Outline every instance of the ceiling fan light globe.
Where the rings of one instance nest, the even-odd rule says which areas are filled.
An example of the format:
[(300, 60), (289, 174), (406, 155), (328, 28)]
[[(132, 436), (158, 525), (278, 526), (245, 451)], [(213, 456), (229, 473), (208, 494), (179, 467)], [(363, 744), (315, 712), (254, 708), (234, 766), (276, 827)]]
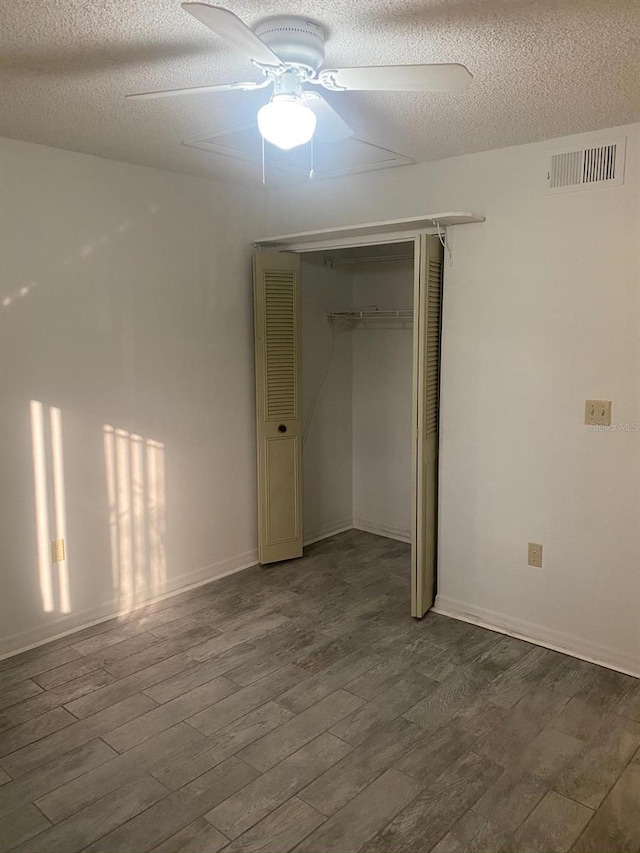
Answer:
[(274, 145), (284, 150), (289, 150), (309, 142), (313, 137), (316, 126), (316, 115), (297, 96), (283, 95), (276, 95), (271, 101), (260, 109), (257, 116), (257, 121), (259, 130), (264, 139)]

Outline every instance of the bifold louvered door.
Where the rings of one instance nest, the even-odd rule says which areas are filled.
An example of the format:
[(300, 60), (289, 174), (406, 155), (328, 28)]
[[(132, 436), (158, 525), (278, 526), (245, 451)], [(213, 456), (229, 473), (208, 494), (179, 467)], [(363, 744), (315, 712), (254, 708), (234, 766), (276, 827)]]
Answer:
[(258, 483), (258, 555), (261, 564), (291, 559), (302, 555), (302, 458), (301, 435), (300, 328), (300, 259), (298, 255), (274, 252), (257, 252), (254, 256), (254, 310)]
[(439, 391), (443, 265), (443, 249), (438, 237), (422, 235), (416, 247), (418, 251), (416, 289), (414, 304), (414, 374), (415, 388), (414, 406), (415, 474), (415, 512), (412, 555), (412, 615), (421, 618), (433, 604), (435, 591), (437, 528)]

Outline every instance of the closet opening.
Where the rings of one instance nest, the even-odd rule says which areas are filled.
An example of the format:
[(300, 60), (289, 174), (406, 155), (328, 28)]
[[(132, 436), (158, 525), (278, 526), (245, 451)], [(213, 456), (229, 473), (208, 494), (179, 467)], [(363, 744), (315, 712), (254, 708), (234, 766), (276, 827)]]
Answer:
[(258, 464), (258, 554), (262, 565), (303, 556), (303, 546), (353, 528), (406, 544), (395, 548), (407, 557), (411, 580), (410, 613), (421, 618), (434, 603), (436, 564), (439, 382), (442, 286), (444, 256), (441, 236), (418, 233), (391, 236), (385, 241), (328, 243), (254, 253), (254, 299)]
[[(414, 240), (404, 242), (306, 252), (301, 255), (300, 296), (301, 336), (303, 501), (304, 537), (305, 545), (352, 528), (407, 543), (412, 541), (413, 380)], [(410, 550), (406, 548), (407, 572), (410, 564)]]

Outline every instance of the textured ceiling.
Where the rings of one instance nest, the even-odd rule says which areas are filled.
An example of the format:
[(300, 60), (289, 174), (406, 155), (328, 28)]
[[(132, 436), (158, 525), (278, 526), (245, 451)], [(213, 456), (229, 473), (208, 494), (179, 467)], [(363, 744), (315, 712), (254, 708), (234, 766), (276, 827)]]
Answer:
[[(309, 14), (328, 29), (327, 58), (329, 66), (462, 61), (476, 77), (464, 94), (328, 93), (327, 98), (353, 127), (357, 136), (422, 161), (640, 121), (640, 0), (358, 0), (350, 3), (343, 0), (229, 0), (227, 6), (251, 25), (272, 14)], [(136, 102), (122, 98), (130, 92), (258, 78), (251, 64), (181, 9), (176, 0), (0, 0), (0, 135), (131, 162), (200, 175), (233, 176), (248, 167), (181, 145), (182, 141), (248, 122), (267, 98), (266, 90), (248, 93), (235, 92)]]

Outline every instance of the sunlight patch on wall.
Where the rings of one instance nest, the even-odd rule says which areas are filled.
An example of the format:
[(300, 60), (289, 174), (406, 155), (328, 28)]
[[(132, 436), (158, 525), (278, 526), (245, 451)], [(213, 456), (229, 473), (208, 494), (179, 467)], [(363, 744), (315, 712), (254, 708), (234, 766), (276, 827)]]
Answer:
[(166, 553), (165, 548), (166, 508), (164, 466), (164, 444), (109, 425), (104, 425), (103, 432), (106, 482), (109, 514), (112, 581), (114, 591), (119, 600), (121, 612), (125, 612), (148, 598), (162, 593), (166, 587)]
[[(39, 583), (43, 609), (46, 613), (59, 612), (65, 614), (71, 613), (71, 604), (67, 549), (65, 481), (61, 409), (49, 406), (48, 443), (44, 404), (33, 399), (30, 403), (32, 449), (34, 481), (36, 532)], [(51, 549), (52, 539), (64, 539), (64, 559), (53, 563)], [(53, 519), (54, 535), (51, 536), (51, 518)], [(52, 483), (52, 493), (48, 484)], [(55, 580), (57, 574), (57, 590)]]

